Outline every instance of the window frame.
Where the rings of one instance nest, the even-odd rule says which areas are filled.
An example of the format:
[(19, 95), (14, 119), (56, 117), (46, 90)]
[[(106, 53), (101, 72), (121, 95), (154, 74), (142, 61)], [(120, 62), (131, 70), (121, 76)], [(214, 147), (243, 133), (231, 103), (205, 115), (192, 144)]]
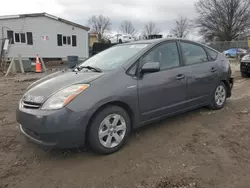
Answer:
[[(143, 61), (143, 58), (149, 54), (151, 52), (160, 46), (163, 45), (170, 43), (175, 43), (177, 48), (179, 60), (179, 66), (169, 68), (161, 69), (157, 72), (161, 72), (169, 70), (178, 68), (183, 66), (182, 58), (181, 55), (179, 47), (178, 42), (177, 40), (168, 40), (170, 41), (165, 41), (155, 45), (155, 46), (151, 48), (145, 53), (140, 57), (139, 64), (139, 70), (142, 68), (143, 64), (142, 59)], [(140, 72), (140, 71), (136, 71), (139, 72)]]
[[(20, 33), (20, 43), (25, 44), (27, 44), (27, 38), (26, 33)], [(24, 42), (22, 42), (22, 34), (24, 37)]]
[[(190, 41), (180, 40), (178, 41), (181, 52), (182, 62), (183, 62), (183, 66), (190, 66), (199, 64), (208, 63), (212, 61), (211, 57), (210, 56), (204, 47), (204, 46), (198, 43), (197, 43)], [(181, 43), (185, 43), (195, 45), (201, 47), (203, 49), (207, 56), (208, 61), (195, 63), (191, 64), (187, 64), (184, 57), (183, 49)]]
[[(77, 41), (76, 42), (76, 46), (73, 46), (73, 36), (77, 37), (75, 36), (77, 35), (66, 35), (59, 33), (57, 35), (57, 46), (60, 47), (64, 47), (68, 46), (69, 48), (69, 46), (76, 47), (77, 45)], [(67, 41), (64, 41), (64, 37), (66, 40)], [(74, 39), (78, 40), (76, 38)], [(60, 37), (60, 42), (59, 40)], [(65, 42), (67, 43), (64, 43)]]
[(30, 45), (34, 45), (33, 34), (33, 32), (26, 32), (27, 41), (26, 39), (27, 43), (25, 44)]
[[(220, 53), (215, 50), (209, 47), (205, 47), (204, 45), (204, 47), (206, 51), (209, 56), (210, 60), (213, 61), (217, 60), (219, 54)], [(214, 58), (213, 59), (208, 50), (212, 51), (216, 53), (216, 57)]]
[[(169, 68), (167, 69), (161, 70), (157, 72), (156, 73), (173, 69), (183, 67), (184, 65), (182, 56), (180, 47), (178, 41), (179, 40), (173, 39), (170, 40), (161, 42), (155, 45), (148, 49), (141, 55), (137, 58), (135, 59), (134, 63), (132, 63), (126, 71), (126, 74), (134, 78), (140, 79), (141, 76), (140, 71), (142, 67), (142, 60), (144, 56), (145, 56), (153, 50), (159, 46), (166, 43), (170, 43), (172, 42), (176, 43), (178, 51), (179, 58), (180, 64), (178, 67)], [(136, 70), (134, 75), (130, 73), (131, 69), (134, 67), (132, 66), (136, 66)], [(151, 44), (149, 43), (144, 43), (149, 45)], [(152, 74), (151, 72), (150, 74)]]
[[(137, 77), (139, 68), (140, 60), (140, 58), (136, 60), (135, 63), (134, 63), (127, 69), (126, 74), (132, 77)], [(131, 73), (131, 71), (135, 66), (135, 72), (133, 73)]]

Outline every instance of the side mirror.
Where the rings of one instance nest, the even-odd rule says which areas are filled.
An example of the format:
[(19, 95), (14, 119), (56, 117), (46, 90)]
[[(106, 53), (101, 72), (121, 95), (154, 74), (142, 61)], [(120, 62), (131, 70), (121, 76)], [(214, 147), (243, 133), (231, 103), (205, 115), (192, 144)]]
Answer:
[(143, 73), (149, 73), (156, 72), (160, 71), (160, 63), (158, 62), (147, 62), (149, 63), (145, 63), (142, 67), (140, 72)]

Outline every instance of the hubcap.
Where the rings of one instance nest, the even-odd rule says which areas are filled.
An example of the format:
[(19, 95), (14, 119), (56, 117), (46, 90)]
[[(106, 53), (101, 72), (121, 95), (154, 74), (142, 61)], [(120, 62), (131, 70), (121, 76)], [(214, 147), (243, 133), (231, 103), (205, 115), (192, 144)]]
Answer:
[(112, 114), (108, 116), (101, 122), (99, 129), (99, 140), (102, 145), (107, 148), (111, 148), (115, 147), (119, 144), (121, 143), (125, 136), (126, 132), (126, 123), (123, 117), (117, 114)]
[(224, 103), (226, 99), (226, 92), (224, 87), (220, 85), (220, 86), (217, 87), (215, 94), (215, 101), (218, 106), (222, 106)]

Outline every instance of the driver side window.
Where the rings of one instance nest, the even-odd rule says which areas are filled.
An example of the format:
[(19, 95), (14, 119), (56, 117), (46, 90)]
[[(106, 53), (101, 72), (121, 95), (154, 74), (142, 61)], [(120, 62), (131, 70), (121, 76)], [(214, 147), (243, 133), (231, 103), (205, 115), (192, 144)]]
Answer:
[(180, 63), (178, 50), (176, 42), (167, 42), (169, 43), (162, 44), (158, 46), (147, 54), (147, 55), (143, 57), (143, 63), (152, 62), (159, 62), (160, 64), (160, 70), (164, 70), (177, 67), (180, 66)]

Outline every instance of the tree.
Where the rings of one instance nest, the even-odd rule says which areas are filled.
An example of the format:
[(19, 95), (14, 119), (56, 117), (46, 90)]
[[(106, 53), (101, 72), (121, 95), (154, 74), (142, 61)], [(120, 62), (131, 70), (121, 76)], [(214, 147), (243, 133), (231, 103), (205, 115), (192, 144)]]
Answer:
[(131, 21), (127, 20), (125, 20), (121, 23), (120, 28), (121, 32), (124, 34), (131, 34), (133, 36), (136, 34), (136, 30)]
[(160, 29), (158, 28), (157, 27), (155, 22), (151, 21), (147, 23), (147, 25), (146, 23), (144, 27), (143, 36), (144, 38), (148, 36), (149, 35), (156, 35), (160, 33)]
[(207, 39), (213, 39), (217, 38), (222, 41), (230, 41), (238, 37), (240, 33), (245, 31), (250, 28), (250, 0), (199, 0), (195, 5), (197, 13), (200, 14), (196, 20), (197, 27), (200, 28), (200, 33)]
[(189, 21), (186, 17), (182, 17), (181, 15), (181, 17), (176, 20), (175, 19), (175, 24), (176, 24), (174, 29), (172, 29), (171, 34), (176, 37), (181, 38), (186, 38), (189, 33), (190, 28)]
[(104, 36), (104, 33), (110, 30), (111, 28), (111, 22), (109, 18), (107, 17), (102, 16), (104, 15), (100, 15), (98, 16), (94, 15), (89, 18), (88, 23), (90, 27), (91, 31), (96, 33), (100, 36), (100, 40), (102, 40)]

